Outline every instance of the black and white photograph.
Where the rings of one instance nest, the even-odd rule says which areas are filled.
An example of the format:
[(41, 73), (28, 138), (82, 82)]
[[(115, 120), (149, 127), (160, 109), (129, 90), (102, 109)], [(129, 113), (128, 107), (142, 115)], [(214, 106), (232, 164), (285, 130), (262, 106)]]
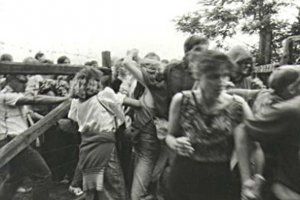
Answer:
[(0, 0), (0, 15), (2, 27), (0, 33), (0, 200), (300, 200), (300, 0), (25, 0)]

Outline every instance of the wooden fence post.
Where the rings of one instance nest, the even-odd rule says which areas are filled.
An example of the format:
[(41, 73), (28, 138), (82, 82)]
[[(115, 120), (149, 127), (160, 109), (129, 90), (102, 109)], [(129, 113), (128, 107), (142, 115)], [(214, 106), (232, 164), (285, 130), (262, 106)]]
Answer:
[(43, 118), (40, 120), (35, 124), (23, 132), (8, 143), (0, 149), (0, 168), (2, 167), (7, 163), (19, 153), (32, 143), (36, 138), (42, 134), (52, 126), (60, 119), (65, 116), (68, 112), (70, 107), (71, 101), (69, 100), (62, 103), (54, 109), (48, 114)]
[(109, 67), (110, 69), (111, 65), (111, 55), (109, 51), (103, 51), (102, 54), (102, 66), (105, 67)]
[[(0, 62), (0, 74), (31, 74), (52, 75), (74, 75), (79, 71), (85, 66), (77, 65), (67, 65), (47, 64), (28, 64), (12, 62), (10, 63)], [(101, 71), (106, 72), (110, 71), (110, 69), (105, 67), (98, 67)]]

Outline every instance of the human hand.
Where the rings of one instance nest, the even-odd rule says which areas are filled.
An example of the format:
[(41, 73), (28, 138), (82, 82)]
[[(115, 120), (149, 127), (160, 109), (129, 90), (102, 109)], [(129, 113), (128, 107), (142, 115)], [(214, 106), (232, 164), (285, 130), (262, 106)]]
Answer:
[(189, 138), (184, 136), (185, 137), (180, 137), (176, 138), (173, 136), (168, 135), (166, 138), (166, 144), (179, 155), (184, 156), (189, 156), (193, 154), (194, 153), (194, 149), (191, 145)]
[(127, 56), (129, 56), (132, 60), (137, 61), (138, 61), (138, 53), (139, 53), (138, 49), (134, 49), (136, 48), (129, 50), (127, 52)]
[(255, 175), (253, 179), (249, 179), (244, 182), (242, 188), (241, 195), (241, 199), (244, 200), (257, 200), (261, 199), (261, 193), (260, 195), (261, 189), (262, 183), (263, 183), (262, 179), (258, 179)]
[(249, 179), (245, 181), (242, 186), (241, 195), (241, 200), (255, 200), (256, 198), (255, 193), (254, 195), (253, 190), (255, 183), (255, 181), (251, 179)]
[(262, 81), (258, 78), (255, 78), (251, 80), (251, 89), (261, 89), (265, 88), (265, 86)]

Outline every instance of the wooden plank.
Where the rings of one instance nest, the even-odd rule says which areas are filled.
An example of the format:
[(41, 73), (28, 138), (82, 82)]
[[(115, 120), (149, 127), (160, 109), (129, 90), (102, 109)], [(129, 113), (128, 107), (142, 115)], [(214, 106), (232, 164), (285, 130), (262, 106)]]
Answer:
[(68, 112), (70, 107), (71, 101), (69, 100), (60, 104), (42, 119), (32, 126), (19, 135), (17, 136), (7, 144), (0, 149), (0, 168), (4, 166), (7, 163), (19, 153), (33, 142), (37, 137), (41, 135), (57, 122), (60, 119), (65, 116)]
[(268, 73), (272, 72), (275, 68), (275, 67), (279, 65), (278, 63), (272, 63), (274, 64), (269, 64), (257, 66), (254, 67), (254, 73)]
[[(13, 63), (0, 62), (0, 74), (32, 74), (51, 75), (71, 75), (75, 74), (83, 68), (85, 66), (79, 65), (68, 65), (48, 64), (41, 64), (43, 63), (35, 64), (28, 64), (12, 62)], [(110, 69), (106, 67), (98, 67), (99, 69), (103, 71), (108, 72), (110, 71)]]

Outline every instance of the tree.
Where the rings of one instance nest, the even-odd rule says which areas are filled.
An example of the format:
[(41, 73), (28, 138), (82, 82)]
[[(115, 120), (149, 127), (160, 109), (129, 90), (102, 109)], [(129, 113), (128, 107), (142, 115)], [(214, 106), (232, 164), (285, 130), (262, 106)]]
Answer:
[(298, 16), (296, 17), (296, 21), (292, 24), (291, 33), (294, 35), (300, 35), (300, 6), (297, 7), (298, 11)]
[(203, 0), (198, 3), (200, 9), (194, 12), (186, 14), (175, 19), (176, 26), (177, 30), (193, 34), (200, 33), (216, 41), (219, 47), (224, 47), (223, 43), (224, 39), (229, 38), (240, 32), (252, 35), (253, 34), (259, 34), (259, 42), (258, 49), (253, 49), (254, 52), (258, 52), (257, 57), (257, 63), (262, 64), (270, 63), (272, 55), (275, 61), (279, 61), (279, 54), (283, 39), (292, 34), (292, 24), (286, 20), (278, 19), (278, 15), (283, 8), (294, 6), (293, 1), (291, 0)]

